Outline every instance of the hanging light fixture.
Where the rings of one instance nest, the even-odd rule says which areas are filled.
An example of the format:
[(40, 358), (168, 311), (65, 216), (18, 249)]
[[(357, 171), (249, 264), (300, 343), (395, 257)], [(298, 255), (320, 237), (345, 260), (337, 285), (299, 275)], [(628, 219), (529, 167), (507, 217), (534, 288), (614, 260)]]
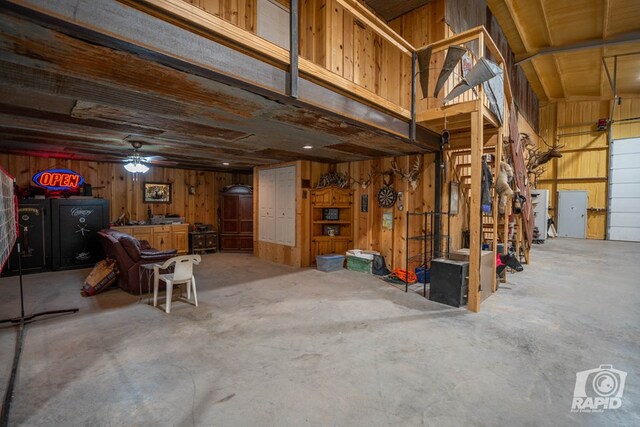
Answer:
[(130, 162), (126, 164), (125, 163), (124, 167), (128, 172), (135, 173), (146, 173), (149, 169), (147, 166), (141, 163), (134, 162)]
[(136, 181), (138, 173), (145, 173), (150, 169), (142, 161), (140, 155), (138, 151), (142, 144), (136, 141), (131, 143), (135, 151), (130, 157), (128, 163), (125, 164), (124, 167), (128, 172), (133, 173), (133, 180)]

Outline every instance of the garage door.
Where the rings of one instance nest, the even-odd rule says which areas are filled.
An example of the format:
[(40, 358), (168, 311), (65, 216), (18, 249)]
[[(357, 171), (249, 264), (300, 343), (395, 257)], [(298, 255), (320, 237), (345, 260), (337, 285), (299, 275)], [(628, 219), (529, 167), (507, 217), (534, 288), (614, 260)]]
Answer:
[(609, 209), (609, 240), (640, 241), (640, 138), (616, 140), (612, 144)]

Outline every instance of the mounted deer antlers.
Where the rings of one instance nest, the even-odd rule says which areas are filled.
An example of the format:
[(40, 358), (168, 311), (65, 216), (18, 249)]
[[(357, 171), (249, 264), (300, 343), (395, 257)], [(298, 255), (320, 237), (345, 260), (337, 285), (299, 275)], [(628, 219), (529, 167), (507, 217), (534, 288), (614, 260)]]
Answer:
[(369, 173), (363, 178), (365, 179), (357, 180), (352, 177), (348, 178), (350, 179), (350, 184), (359, 184), (364, 191), (371, 183), (374, 177), (375, 177), (373, 173)]
[(396, 175), (401, 176), (404, 180), (408, 181), (411, 187), (411, 191), (415, 191), (417, 187), (420, 178), (421, 166), (421, 156), (418, 156), (415, 161), (411, 169), (406, 172), (399, 168), (396, 161), (392, 161), (390, 170)]
[(547, 144), (543, 139), (542, 141), (549, 149), (546, 151), (541, 153), (535, 142), (531, 140), (530, 135), (526, 133), (521, 133), (520, 136), (523, 147), (528, 153), (527, 170), (527, 175), (533, 175), (533, 184), (536, 188), (538, 178), (545, 172), (545, 168), (540, 167), (554, 158), (558, 158), (562, 157), (560, 150), (565, 145), (560, 145), (558, 141), (557, 141), (551, 146)]
[(376, 177), (384, 174), (374, 167), (372, 171), (368, 173), (362, 178), (359, 181), (352, 177), (349, 177), (349, 184), (356, 184), (360, 185), (363, 190), (367, 188), (373, 181)]

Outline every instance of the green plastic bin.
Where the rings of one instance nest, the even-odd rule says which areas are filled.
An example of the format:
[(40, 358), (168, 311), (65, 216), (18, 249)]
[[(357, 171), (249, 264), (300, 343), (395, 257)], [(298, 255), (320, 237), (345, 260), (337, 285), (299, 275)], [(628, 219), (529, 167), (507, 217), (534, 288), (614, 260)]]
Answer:
[(372, 260), (367, 259), (353, 256), (347, 256), (347, 269), (349, 270), (366, 273), (371, 274), (372, 272)]

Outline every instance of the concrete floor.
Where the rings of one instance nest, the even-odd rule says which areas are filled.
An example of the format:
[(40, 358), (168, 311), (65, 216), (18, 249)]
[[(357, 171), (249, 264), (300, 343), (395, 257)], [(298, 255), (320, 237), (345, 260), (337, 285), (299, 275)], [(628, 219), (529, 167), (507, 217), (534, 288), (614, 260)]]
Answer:
[[(79, 289), (87, 270), (25, 276), (27, 312), (77, 306), (81, 312), (28, 325), (11, 416), (12, 425), (69, 426), (202, 425), (267, 426), (339, 425), (343, 426), (442, 425), (640, 425), (640, 244), (595, 241), (555, 240), (534, 248), (533, 262), (520, 274), (509, 274), (508, 283), (484, 303), (480, 315), (433, 303), (414, 293), (404, 293), (368, 275), (347, 271), (324, 273), (309, 269), (298, 270), (265, 262), (244, 255), (222, 254), (207, 255), (197, 271), (200, 306), (196, 308), (176, 301), (170, 316), (117, 289), (92, 298), (80, 298)], [(576, 372), (597, 367), (603, 363), (628, 372), (622, 408), (598, 414), (570, 413)], [(0, 318), (18, 314), (17, 278), (0, 279)], [(0, 385), (6, 384), (15, 338), (14, 328), (0, 328)]]

